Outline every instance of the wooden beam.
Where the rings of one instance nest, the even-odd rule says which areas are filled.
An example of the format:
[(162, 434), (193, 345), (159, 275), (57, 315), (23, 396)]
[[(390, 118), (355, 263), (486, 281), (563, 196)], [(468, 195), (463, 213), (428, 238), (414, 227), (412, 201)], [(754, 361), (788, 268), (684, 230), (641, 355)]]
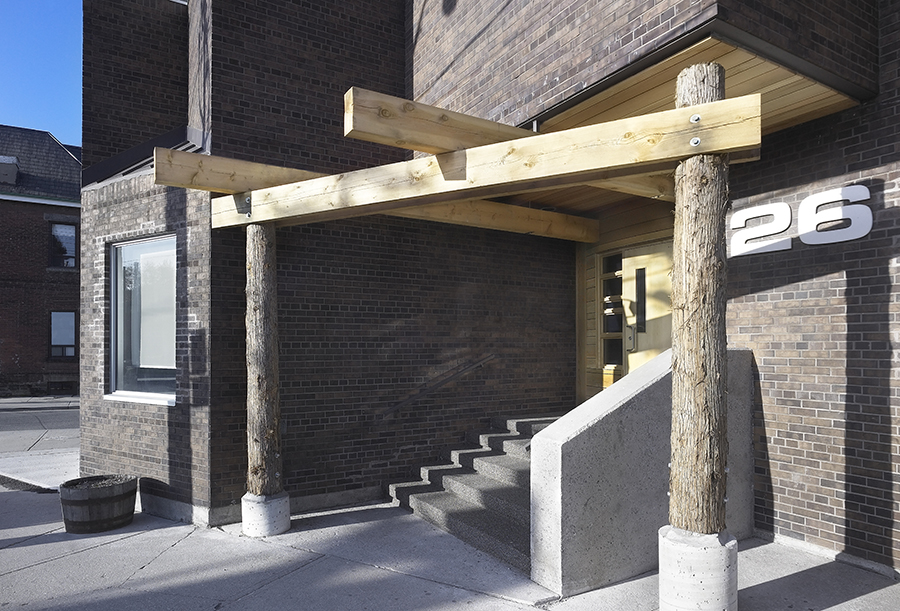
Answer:
[[(419, 208), (407, 208), (392, 215), (445, 223), (499, 230), (583, 242), (595, 242), (599, 237), (599, 224), (597, 220), (488, 201), (471, 200), (454, 204), (440, 204)], [(233, 192), (234, 186), (239, 183), (251, 191), (327, 175), (300, 170), (166, 149), (154, 149), (156, 184), (197, 189), (221, 193)]]
[(664, 171), (666, 172), (643, 175), (628, 176), (586, 183), (590, 186), (647, 198), (674, 202), (675, 195), (674, 176), (674, 171)]
[(155, 148), (154, 153), (154, 171), (156, 184), (195, 189), (231, 194), (238, 193), (301, 181), (324, 176), (324, 174), (264, 164), (162, 148)]
[(212, 203), (212, 224), (214, 228), (274, 221), (283, 226), (397, 211), (405, 207), (494, 197), (668, 169), (679, 160), (693, 155), (749, 150), (760, 146), (760, 96), (753, 95), (690, 108), (673, 110), (463, 150), (214, 199)]
[(346, 92), (344, 98), (344, 136), (411, 150), (435, 154), (471, 148), (532, 136), (535, 132), (399, 98), (354, 87)]
[(598, 242), (600, 235), (600, 224), (597, 220), (484, 200), (473, 200), (408, 208), (392, 211), (391, 216), (403, 217), (449, 223), (466, 226), (500, 230), (516, 233), (555, 238), (578, 242), (591, 243)]
[[(354, 87), (346, 92), (344, 98), (344, 135), (351, 138), (393, 146), (409, 150), (437, 154), (534, 136), (535, 132), (490, 121), (392, 96)], [(674, 202), (674, 185), (671, 173), (661, 176), (627, 176), (608, 181), (595, 181), (589, 186), (645, 197), (660, 198)]]

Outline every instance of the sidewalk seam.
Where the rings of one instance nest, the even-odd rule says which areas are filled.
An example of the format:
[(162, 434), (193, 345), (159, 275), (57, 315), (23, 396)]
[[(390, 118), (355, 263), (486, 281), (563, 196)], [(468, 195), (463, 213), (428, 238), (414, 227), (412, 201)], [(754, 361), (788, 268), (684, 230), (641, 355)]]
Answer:
[[(34, 443), (25, 451), (31, 451), (46, 435), (48, 431), (45, 427), (43, 432), (38, 439), (34, 441)], [(41, 423), (42, 425), (43, 427), (43, 423)]]

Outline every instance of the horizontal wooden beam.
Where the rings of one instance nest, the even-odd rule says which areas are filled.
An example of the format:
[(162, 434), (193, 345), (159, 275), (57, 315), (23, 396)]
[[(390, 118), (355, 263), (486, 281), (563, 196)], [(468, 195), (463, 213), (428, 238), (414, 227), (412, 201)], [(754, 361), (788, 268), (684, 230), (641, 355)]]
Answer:
[(232, 194), (296, 182), (324, 176), (324, 174), (301, 170), (245, 161), (162, 148), (155, 148), (154, 153), (154, 172), (156, 184)]
[(391, 212), (407, 207), (493, 197), (664, 170), (679, 160), (698, 154), (751, 150), (760, 146), (760, 95), (753, 95), (694, 107), (672, 110), (458, 151), (214, 199), (212, 203), (212, 226), (223, 227), (273, 221), (281, 225), (297, 224)]
[(435, 154), (471, 148), (536, 135), (531, 131), (490, 121), (408, 100), (353, 87), (346, 92), (344, 98), (344, 135), (355, 139), (383, 144), (411, 150)]
[(657, 199), (674, 202), (674, 166), (671, 170), (643, 175), (627, 176), (585, 183), (589, 186), (634, 195), (651, 199)]
[(600, 224), (599, 220), (568, 215), (556, 212), (529, 208), (485, 200), (470, 200), (450, 203), (404, 208), (390, 212), (391, 216), (419, 219), (475, 227), (588, 243), (598, 242), (600, 235)]
[[(534, 136), (534, 132), (388, 95), (354, 87), (346, 92), (344, 98), (344, 136), (426, 153), (437, 154)], [(674, 201), (674, 181), (672, 177), (627, 176), (608, 181), (594, 181), (590, 186), (639, 196), (658, 198)]]
[[(590, 243), (597, 241), (599, 234), (598, 220), (486, 201), (472, 200), (453, 204), (440, 204), (417, 208), (407, 208), (397, 212), (395, 216), (520, 233)], [(232, 190), (237, 183), (250, 190), (261, 189), (323, 176), (323, 174), (219, 157), (166, 149), (155, 149), (154, 154), (156, 184), (196, 189), (222, 193)]]

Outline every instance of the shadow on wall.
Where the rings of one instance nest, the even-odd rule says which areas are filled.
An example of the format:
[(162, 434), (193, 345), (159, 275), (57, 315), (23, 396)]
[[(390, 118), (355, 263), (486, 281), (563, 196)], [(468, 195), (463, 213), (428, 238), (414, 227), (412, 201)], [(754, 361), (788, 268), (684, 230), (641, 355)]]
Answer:
[[(793, 237), (789, 250), (730, 259), (730, 300), (784, 290), (783, 301), (779, 301), (782, 325), (789, 315), (800, 326), (805, 316), (827, 318), (826, 329), (816, 329), (793, 336), (774, 336), (769, 346), (758, 345), (748, 336), (755, 350), (770, 350), (777, 359), (780, 351), (792, 352), (805, 359), (804, 351), (823, 352), (815, 367), (840, 370), (839, 353), (845, 353), (845, 385), (842, 389), (839, 374), (829, 373), (805, 384), (790, 373), (760, 372), (754, 361), (755, 380), (784, 387), (782, 392), (768, 399), (781, 410), (789, 411), (796, 407), (804, 422), (784, 424), (780, 432), (767, 425), (761, 387), (755, 393), (757, 526), (800, 539), (807, 533), (817, 537), (816, 529), (790, 515), (776, 515), (773, 488), (783, 484), (772, 478), (769, 442), (784, 435), (778, 443), (799, 443), (801, 450), (788, 468), (797, 473), (800, 491), (809, 498), (807, 508), (820, 514), (826, 522), (842, 514), (831, 503), (843, 503), (843, 524), (833, 528), (847, 552), (874, 562), (892, 565), (895, 493), (891, 443), (892, 437), (891, 389), (893, 346), (891, 340), (891, 257), (893, 238), (900, 223), (900, 208), (884, 208), (884, 181), (866, 181), (871, 196), (867, 202), (875, 220), (871, 233), (863, 239), (838, 244), (803, 244)], [(828, 426), (805, 420), (825, 419), (838, 401), (844, 402), (842, 448), (827, 449)], [(802, 283), (843, 272), (843, 298), (819, 299)], [(820, 467), (819, 463), (838, 462), (844, 456), (843, 476)], [(809, 490), (816, 488), (837, 490), (832, 500)], [(833, 329), (846, 328), (843, 347)], [(814, 299), (828, 306), (818, 310)], [(832, 313), (843, 304), (845, 312)]]
[[(438, 81), (439, 82), (466, 52), (474, 44), (483, 36), (506, 11), (514, 1), (507, 0), (486, 23), (476, 32), (474, 36), (456, 52), (441, 71), (433, 77), (431, 83), (416, 92), (416, 99), (422, 99)], [(412, 43), (408, 52), (410, 57), (414, 54), (420, 36), (423, 30), (425, 13), (428, 5), (427, 0), (423, 4), (415, 28)], [(442, 12), (444, 16), (449, 16), (457, 9), (457, 0), (443, 0)]]

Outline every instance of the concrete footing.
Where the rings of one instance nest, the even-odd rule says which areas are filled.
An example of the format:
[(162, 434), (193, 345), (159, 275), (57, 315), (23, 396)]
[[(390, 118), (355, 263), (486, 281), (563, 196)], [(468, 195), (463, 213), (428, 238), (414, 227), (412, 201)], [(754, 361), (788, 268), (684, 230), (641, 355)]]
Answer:
[(659, 611), (737, 611), (738, 575), (737, 569), (738, 551), (737, 540), (726, 532), (711, 535), (693, 533), (667, 525), (659, 529)]
[(290, 530), (291, 523), (290, 500), (289, 494), (284, 491), (278, 494), (270, 496), (260, 496), (247, 493), (242, 497), (242, 533), (249, 537), (264, 537), (283, 533)]

